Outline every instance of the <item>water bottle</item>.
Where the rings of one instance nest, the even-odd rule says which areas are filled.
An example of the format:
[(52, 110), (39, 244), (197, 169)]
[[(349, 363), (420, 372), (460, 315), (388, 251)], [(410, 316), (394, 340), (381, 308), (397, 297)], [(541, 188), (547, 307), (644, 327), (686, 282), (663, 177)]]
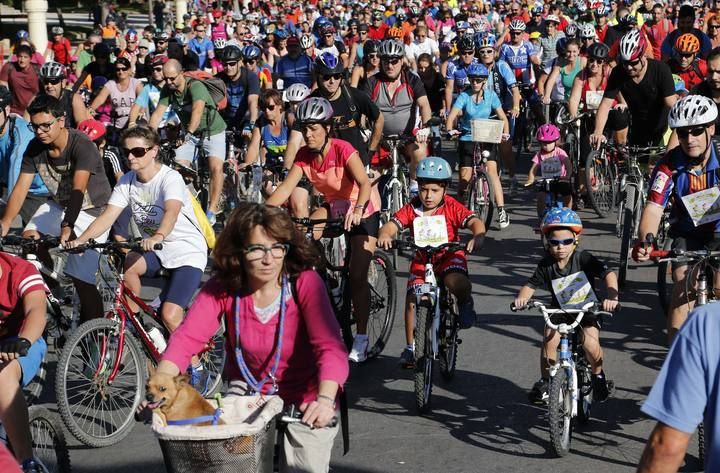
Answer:
[(167, 346), (167, 344), (161, 331), (156, 327), (151, 327), (148, 331), (149, 336), (153, 342), (159, 353), (163, 353)]

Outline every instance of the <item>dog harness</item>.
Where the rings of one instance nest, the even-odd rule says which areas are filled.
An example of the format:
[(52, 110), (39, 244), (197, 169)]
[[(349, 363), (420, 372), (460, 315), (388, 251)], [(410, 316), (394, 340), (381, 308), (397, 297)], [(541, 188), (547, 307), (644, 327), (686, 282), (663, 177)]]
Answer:
[(179, 426), (192, 425), (207, 422), (212, 422), (213, 427), (214, 426), (218, 425), (219, 420), (222, 413), (222, 409), (217, 408), (213, 415), (201, 416), (188, 419), (172, 420), (168, 420), (167, 423), (168, 426)]

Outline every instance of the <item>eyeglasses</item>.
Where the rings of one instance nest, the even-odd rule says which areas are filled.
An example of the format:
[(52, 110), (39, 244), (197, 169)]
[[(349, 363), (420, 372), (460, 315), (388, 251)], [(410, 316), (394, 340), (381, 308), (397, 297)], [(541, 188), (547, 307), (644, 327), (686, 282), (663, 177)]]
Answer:
[(164, 81), (169, 83), (170, 82), (174, 82), (179, 76), (180, 75), (173, 77), (167, 77), (167, 75), (164, 79)]
[(399, 58), (382, 58), (381, 60), (383, 64), (396, 65), (402, 60)]
[(622, 63), (623, 67), (635, 67), (639, 64), (641, 59), (639, 58), (633, 61), (623, 61)]
[(483, 78), (471, 78), (470, 81), (473, 84), (479, 84), (484, 82), (486, 80)]
[(50, 79), (45, 79), (43, 80), (44, 84), (55, 85), (59, 84), (63, 79), (61, 78), (48, 78)]
[(595, 38), (589, 37), (587, 38), (582, 38), (583, 41), (587, 41), (594, 42), (595, 40)]
[(133, 156), (138, 158), (142, 157), (146, 155), (148, 151), (152, 149), (152, 147), (144, 148), (146, 147), (135, 147), (130, 149), (126, 148), (122, 148), (123, 153), (128, 157), (132, 155)]
[(331, 74), (323, 75), (322, 77), (323, 81), (329, 81), (332, 79), (340, 81), (343, 77), (343, 74), (341, 73), (334, 73), (336, 74)]
[(274, 111), (276, 107), (276, 105), (275, 104), (267, 104), (263, 107), (265, 110)]
[(548, 243), (552, 246), (554, 247), (563, 246), (567, 246), (575, 243), (576, 242), (575, 238), (567, 238), (569, 239), (564, 239), (560, 240), (556, 239), (548, 239)]
[(370, 54), (367, 54), (367, 58), (370, 59), (377, 59), (379, 57), (378, 54), (374, 53)]
[(237, 66), (238, 62), (239, 61), (228, 61), (230, 62), (226, 62), (223, 64), (227, 67), (233, 67)]
[(116, 71), (119, 72), (125, 72), (129, 70), (128, 68), (122, 67), (116, 67)]
[(677, 136), (681, 139), (687, 139), (691, 135), (695, 137), (699, 136), (705, 133), (707, 127), (703, 126), (692, 128), (689, 129), (687, 128), (680, 128), (676, 129)]
[(244, 251), (246, 257), (248, 261), (255, 261), (262, 260), (268, 252), (273, 258), (278, 259), (283, 258), (289, 250), (289, 245), (284, 243), (276, 243), (268, 247), (263, 245), (249, 245)]
[(44, 123), (38, 124), (32, 123), (28, 123), (28, 127), (30, 131), (35, 132), (39, 131), (48, 132), (51, 128), (53, 124), (57, 122), (60, 118), (56, 118), (52, 120), (52, 121)]
[(523, 33), (520, 31), (510, 31), (510, 35), (514, 36), (516, 35), (520, 35)]

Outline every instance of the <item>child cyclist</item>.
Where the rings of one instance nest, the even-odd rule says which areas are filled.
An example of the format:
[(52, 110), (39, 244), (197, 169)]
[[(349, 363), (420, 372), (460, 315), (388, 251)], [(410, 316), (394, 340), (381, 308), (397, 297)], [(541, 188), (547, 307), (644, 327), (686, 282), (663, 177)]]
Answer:
[[(471, 229), (474, 238), (468, 242), (466, 248), (468, 254), (477, 248), (486, 231), (483, 223), (469, 210), (455, 199), (446, 194), (450, 182), (452, 171), (447, 161), (438, 157), (428, 157), (419, 163), (417, 169), (417, 178), (419, 186), (419, 195), (401, 209), (379, 230), (378, 245), (389, 250), (396, 233), (408, 227), (412, 233), (415, 218), (435, 216), (443, 216), (447, 229), (448, 242), (459, 241), (459, 229), (464, 228)], [(474, 324), (475, 317), (466, 257), (462, 250), (450, 252), (442, 252), (435, 257), (434, 265), (437, 275), (441, 277), (446, 288), (457, 298), (460, 311), (460, 323), (462, 328), (469, 328)], [(414, 365), (413, 335), (414, 325), (414, 300), (409, 294), (406, 299), (405, 322), (406, 346), (401, 355), (401, 363), (403, 367), (410, 368)], [(409, 293), (417, 285), (423, 284), (425, 263), (424, 258), (417, 253), (411, 263), (408, 285)]]
[[(540, 150), (532, 157), (532, 165), (528, 173), (528, 177), (525, 187), (530, 187), (534, 182), (539, 168), (541, 177), (545, 179), (561, 177), (567, 177), (571, 168), (571, 164), (567, 154), (557, 143), (560, 138), (560, 130), (553, 124), (544, 124), (539, 127), (536, 133), (536, 138), (540, 145)], [(545, 214), (545, 192), (539, 191), (537, 197), (537, 211), (540, 218)], [(564, 196), (563, 201), (564, 206), (568, 207), (572, 207), (572, 197), (568, 190), (567, 196), (563, 191)]]
[[(550, 290), (554, 307), (563, 307), (558, 299), (567, 300), (567, 288), (563, 281), (577, 281), (583, 277), (585, 283), (577, 286), (581, 290), (589, 282), (590, 290), (589, 295), (594, 295), (594, 278), (605, 280), (607, 296), (601, 304), (604, 311), (614, 311), (618, 304), (618, 292), (617, 277), (607, 266), (586, 250), (576, 251), (582, 229), (582, 222), (576, 213), (568, 208), (554, 208), (547, 213), (542, 222), (541, 229), (547, 240), (547, 252), (526, 284), (519, 292), (514, 302), (516, 307), (523, 309), (538, 287)], [(591, 364), (594, 400), (599, 402), (607, 399), (609, 392), (603, 368), (603, 353), (600, 345), (599, 332), (602, 321), (599, 317), (593, 318), (586, 315), (582, 323), (582, 341), (587, 360)], [(549, 368), (554, 364), (560, 338), (558, 332), (546, 328), (541, 353), (541, 378), (533, 387), (529, 394), (529, 400), (534, 403), (546, 403), (548, 398)], [(555, 288), (565, 287), (561, 293), (556, 293)], [(570, 294), (578, 294), (575, 290)]]

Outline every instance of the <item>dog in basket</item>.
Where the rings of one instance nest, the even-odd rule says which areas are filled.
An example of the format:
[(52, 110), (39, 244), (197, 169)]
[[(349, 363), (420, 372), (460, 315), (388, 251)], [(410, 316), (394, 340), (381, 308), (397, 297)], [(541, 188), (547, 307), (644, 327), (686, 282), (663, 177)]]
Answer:
[(148, 403), (147, 408), (160, 415), (167, 425), (186, 425), (205, 426), (226, 424), (220, 417), (221, 410), (215, 408), (194, 388), (189, 383), (189, 375), (174, 376), (163, 373), (153, 372), (146, 385), (146, 399)]

